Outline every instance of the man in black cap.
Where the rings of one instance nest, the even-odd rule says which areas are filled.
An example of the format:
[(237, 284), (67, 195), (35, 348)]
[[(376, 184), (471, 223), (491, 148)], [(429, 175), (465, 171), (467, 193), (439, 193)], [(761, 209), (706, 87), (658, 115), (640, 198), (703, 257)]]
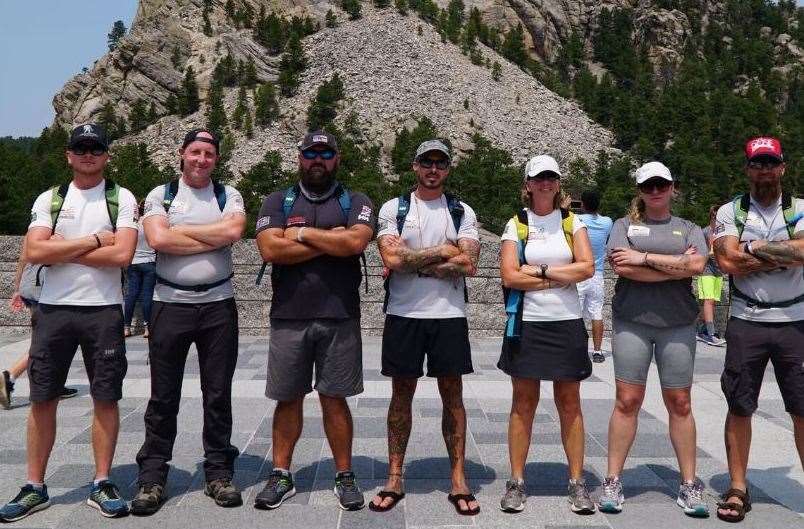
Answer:
[(255, 498), (255, 508), (275, 509), (296, 493), (290, 468), (293, 451), (302, 431), (303, 399), (315, 388), (318, 392), (323, 414), (324, 428), (334, 457), (336, 472), (334, 490), (342, 509), (355, 510), (364, 507), (364, 499), (351, 468), (353, 425), (346, 398), (363, 392), (359, 288), (361, 281), (359, 257), (372, 238), (374, 221), (373, 205), (365, 195), (346, 189), (335, 179), (340, 160), (335, 137), (323, 131), (307, 133), (298, 145), (299, 183), (288, 189), (272, 193), (264, 201), (257, 220), (257, 244), (264, 261), (273, 263), (271, 278), (273, 293), (266, 396), (277, 401), (273, 422), (273, 469), (265, 489)]
[(109, 478), (119, 427), (118, 401), (122, 398), (122, 384), (127, 368), (125, 351), (120, 270), (130, 264), (134, 251), (138, 233), (136, 200), (131, 192), (104, 178), (104, 170), (109, 160), (107, 135), (99, 125), (85, 124), (72, 130), (66, 154), (73, 180), (42, 193), (34, 203), (25, 244), (27, 262), (49, 266), (38, 305), (33, 311), (32, 341), (29, 368), (31, 410), (29, 415), (27, 447), (28, 482), (14, 499), (0, 510), (0, 522), (11, 522), (48, 507), (50, 502), (44, 480), (48, 460), (55, 440), (57, 406), (75, 353), (80, 345), (89, 381), (93, 405), (92, 440), (96, 471), (87, 503), (107, 517), (125, 516), (129, 510)]
[(205, 493), (223, 508), (242, 505), (241, 494), (233, 484), (234, 462), (240, 451), (231, 444), (232, 421), (231, 388), (238, 352), (238, 315), (231, 278), (234, 274), (230, 246), (242, 237), (246, 221), (243, 199), (238, 190), (212, 180), (211, 176), (219, 157), (219, 142), (213, 133), (204, 129), (194, 129), (187, 134), (180, 150), (182, 178), (153, 189), (145, 200), (143, 224), (148, 242), (157, 253), (156, 270), (157, 279), (150, 328), (151, 397), (145, 415), (146, 434), (144, 443), (137, 456), (139, 492), (131, 504), (132, 515), (149, 515), (155, 513), (166, 499), (164, 491), (177, 430), (177, 421), (185, 364), (190, 346), (195, 342), (200, 368), (200, 381), (203, 398), (203, 443), (205, 455), (204, 468), (206, 479)]

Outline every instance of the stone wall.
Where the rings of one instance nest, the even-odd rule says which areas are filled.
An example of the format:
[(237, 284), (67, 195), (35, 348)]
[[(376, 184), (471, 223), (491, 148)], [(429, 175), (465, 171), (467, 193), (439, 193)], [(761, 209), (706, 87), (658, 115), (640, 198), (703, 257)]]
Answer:
[[(500, 336), (504, 322), (504, 315), (498, 265), (499, 239), (493, 236), (483, 236), (478, 275), (468, 279), (469, 295), (468, 315), (471, 331), (474, 336)], [(261, 286), (256, 286), (255, 281), (261, 262), (254, 240), (244, 240), (235, 245), (233, 255), (235, 266), (234, 283), (240, 318), (240, 326), (243, 333), (260, 334), (267, 330), (271, 295), (270, 279), (267, 272)], [(20, 250), (21, 236), (0, 236), (0, 333), (26, 333), (29, 329), (29, 317), (27, 312), (16, 314), (10, 312), (8, 301), (12, 293), (12, 285), (16, 261)], [(362, 326), (368, 334), (381, 334), (383, 321), (382, 304), (384, 295), (381, 263), (376, 245), (372, 243), (367, 250), (369, 293), (365, 293), (364, 287), (361, 283), (362, 313)], [(615, 279), (608, 269), (606, 275), (606, 302), (604, 306), (604, 319), (606, 323), (606, 331), (610, 331), (611, 311), (610, 302)], [(721, 330), (727, 313), (726, 295), (723, 303), (718, 308), (718, 318)]]

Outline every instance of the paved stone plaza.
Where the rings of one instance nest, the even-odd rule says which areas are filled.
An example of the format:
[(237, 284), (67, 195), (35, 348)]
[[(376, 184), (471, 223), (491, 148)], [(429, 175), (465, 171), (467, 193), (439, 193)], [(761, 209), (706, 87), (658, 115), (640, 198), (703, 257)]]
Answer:
[[(58, 435), (46, 479), (54, 506), (13, 525), (20, 527), (87, 528), (91, 527), (228, 528), (430, 528), (454, 526), (552, 528), (658, 528), (730, 526), (713, 517), (702, 520), (687, 518), (675, 504), (678, 476), (655, 370), (651, 372), (648, 395), (640, 419), (639, 432), (624, 474), (626, 504), (623, 514), (582, 516), (572, 514), (566, 504), (566, 468), (550, 383), (543, 385), (526, 476), (529, 497), (525, 511), (517, 515), (503, 514), (497, 507), (508, 474), (506, 435), (510, 396), (510, 381), (495, 367), (499, 340), (473, 339), (475, 374), (465, 378), (465, 402), (470, 423), (467, 444), (467, 472), (483, 508), (479, 517), (459, 517), (448, 502), (448, 462), (440, 431), (440, 404), (434, 380), (420, 383), (414, 406), (415, 415), (406, 468), (407, 498), (390, 513), (341, 512), (332, 494), (333, 463), (320, 420), (320, 409), (314, 396), (307, 400), (303, 437), (296, 450), (293, 469), (299, 494), (276, 511), (255, 511), (251, 506), (270, 470), (272, 404), (263, 397), (267, 343), (265, 336), (242, 336), (234, 392), (234, 443), (243, 452), (237, 462), (236, 481), (244, 490), (245, 507), (228, 510), (217, 508), (203, 493), (201, 433), (201, 399), (196, 356), (188, 358), (179, 431), (168, 488), (170, 500), (156, 516), (108, 521), (84, 504), (93, 472), (89, 429), (91, 415), (86, 374), (78, 354), (67, 383), (80, 389), (80, 396), (60, 404)], [(804, 477), (794, 445), (791, 425), (770, 369), (754, 422), (754, 441), (750, 469), (754, 509), (740, 527), (766, 529), (804, 527)], [(354, 468), (368, 499), (384, 483), (387, 467), (385, 416), (391, 383), (380, 374), (380, 338), (365, 337), (365, 393), (350, 400), (355, 419)], [(725, 406), (719, 386), (723, 349), (699, 346), (693, 402), (698, 426), (699, 474), (705, 482), (713, 515), (716, 495), (728, 485), (722, 434)], [(139, 337), (128, 340), (129, 369), (121, 405), (121, 433), (112, 476), (128, 499), (134, 494), (135, 455), (143, 439), (143, 415), (149, 394), (149, 372), (146, 342)], [(586, 480), (594, 488), (593, 497), (606, 471), (607, 422), (613, 405), (613, 370), (609, 357), (582, 386), (587, 439)], [(4, 502), (15, 495), (25, 476), (25, 424), (28, 407), (26, 378), (18, 382), (12, 411), (0, 411), (0, 499)], [(25, 337), (0, 337), (0, 365), (6, 366), (29, 346)]]

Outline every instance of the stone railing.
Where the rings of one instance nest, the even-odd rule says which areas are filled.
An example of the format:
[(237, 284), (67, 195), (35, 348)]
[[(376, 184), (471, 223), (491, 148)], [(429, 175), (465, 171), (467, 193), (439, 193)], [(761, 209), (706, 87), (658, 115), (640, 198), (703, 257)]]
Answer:
[[(468, 315), (471, 332), (473, 336), (499, 336), (503, 330), (504, 316), (499, 271), (499, 238), (484, 234), (477, 276), (467, 279), (469, 294)], [(272, 292), (268, 272), (259, 287), (254, 284), (261, 264), (261, 260), (253, 240), (244, 240), (234, 245), (233, 259), (235, 264), (234, 286), (239, 310), (240, 328), (243, 333), (258, 334), (265, 332), (269, 325), (268, 317)], [(0, 333), (29, 333), (29, 316), (27, 312), (16, 314), (10, 312), (8, 301), (12, 293), (13, 277), (22, 237), (10, 236), (0, 236)], [(363, 283), (360, 288), (362, 313), (362, 326), (368, 334), (381, 334), (383, 325), (382, 304), (384, 297), (382, 266), (376, 246), (373, 242), (366, 251), (369, 291), (366, 295)], [(607, 331), (610, 331), (611, 313), (611, 299), (615, 279), (608, 269), (606, 275), (606, 298), (603, 315)], [(727, 296), (723, 296), (725, 302), (718, 307), (718, 318), (722, 326), (727, 313)]]

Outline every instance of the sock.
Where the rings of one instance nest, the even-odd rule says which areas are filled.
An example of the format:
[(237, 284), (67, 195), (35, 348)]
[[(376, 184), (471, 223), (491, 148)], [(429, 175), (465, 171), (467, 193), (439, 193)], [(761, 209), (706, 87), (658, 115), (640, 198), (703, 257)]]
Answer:
[(104, 481), (108, 481), (108, 476), (105, 477), (97, 478), (92, 483), (96, 486), (100, 484), (100, 483)]
[(26, 483), (35, 489), (35, 490), (39, 491), (43, 491), (44, 487), (44, 482), (35, 482), (29, 481)]
[(285, 475), (289, 475), (291, 474), (289, 470), (282, 468), (278, 467), (274, 467), (273, 471), (279, 471), (283, 473)]
[(713, 321), (709, 321), (705, 323), (707, 333), (711, 336), (715, 336), (715, 330), (714, 323)]
[(9, 379), (12, 384), (16, 381), (17, 377), (9, 371)]
[(594, 353), (598, 354), (602, 354), (602, 350), (595, 350)]

